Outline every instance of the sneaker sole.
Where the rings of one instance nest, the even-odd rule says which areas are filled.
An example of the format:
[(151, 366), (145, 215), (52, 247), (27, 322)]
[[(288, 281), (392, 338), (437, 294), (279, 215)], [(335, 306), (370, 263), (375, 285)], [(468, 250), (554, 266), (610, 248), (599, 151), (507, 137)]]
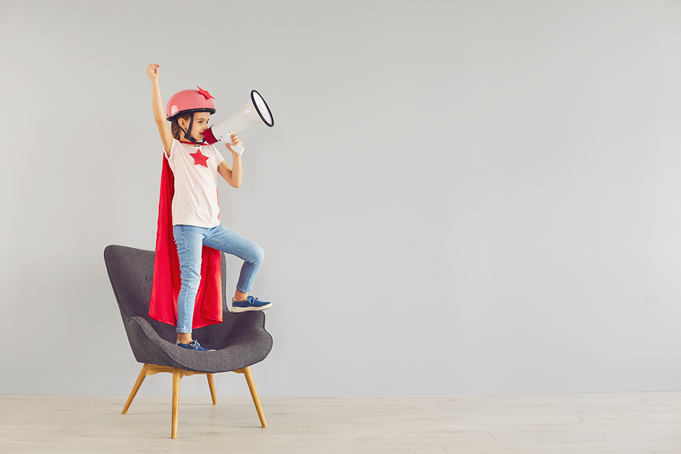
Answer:
[(256, 307), (250, 306), (242, 308), (243, 307), (238, 307), (232, 306), (232, 312), (236, 313), (249, 311), (253, 311), (264, 310), (269, 308), (273, 305), (271, 303), (260, 307)]
[(182, 347), (178, 345), (175, 346), (179, 346), (177, 347), (187, 350), (193, 351), (204, 352), (213, 352), (217, 350), (212, 349), (208, 350), (206, 349), (202, 350), (198, 350), (193, 348), (190, 348)]

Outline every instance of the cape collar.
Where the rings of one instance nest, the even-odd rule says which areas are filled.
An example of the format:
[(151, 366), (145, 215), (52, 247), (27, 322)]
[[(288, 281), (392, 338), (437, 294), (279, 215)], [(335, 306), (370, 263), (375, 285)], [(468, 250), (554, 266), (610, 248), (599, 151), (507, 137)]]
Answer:
[(204, 141), (199, 144), (192, 142), (180, 140), (180, 143), (191, 145), (195, 145), (194, 146), (198, 145), (199, 147), (209, 145)]

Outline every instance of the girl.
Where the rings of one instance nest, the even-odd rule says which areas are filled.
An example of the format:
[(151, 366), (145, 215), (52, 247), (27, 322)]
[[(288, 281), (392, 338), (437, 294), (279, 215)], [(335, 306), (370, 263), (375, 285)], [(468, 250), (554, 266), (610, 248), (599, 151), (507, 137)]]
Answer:
[[(172, 198), (172, 231), (179, 259), (181, 285), (177, 301), (176, 344), (183, 348), (200, 351), (213, 351), (201, 347), (197, 341), (192, 339), (192, 324), (195, 302), (201, 279), (203, 246), (234, 255), (244, 260), (232, 303), (232, 312), (238, 312), (268, 309), (272, 303), (260, 301), (249, 293), (264, 258), (264, 250), (255, 243), (223, 226), (218, 218), (217, 177), (218, 172), (233, 188), (238, 188), (242, 181), (242, 169), (241, 156), (229, 145), (243, 145), (236, 134), (232, 134), (232, 143), (224, 145), (232, 154), (232, 168), (226, 163), (217, 149), (203, 143), (203, 132), (207, 129), (210, 116), (215, 110), (211, 96), (206, 90), (185, 90), (176, 94), (170, 99), (164, 116), (159, 84), (158, 64), (149, 64), (147, 71), (152, 83), (152, 99), (154, 116), (163, 145), (165, 157), (174, 177), (174, 194)], [(166, 122), (171, 120), (172, 128)]]

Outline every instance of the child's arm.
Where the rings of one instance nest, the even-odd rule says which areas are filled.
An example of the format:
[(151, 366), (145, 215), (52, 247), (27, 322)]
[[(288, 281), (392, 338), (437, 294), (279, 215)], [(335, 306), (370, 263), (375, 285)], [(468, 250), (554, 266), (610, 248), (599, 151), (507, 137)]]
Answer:
[(154, 116), (165, 151), (169, 158), (170, 152), (173, 142), (172, 134), (165, 118), (159, 83), (159, 76), (158, 71), (159, 65), (155, 64), (150, 64), (147, 70), (147, 72), (152, 82), (152, 100)]
[[(230, 147), (227, 143), (226, 147), (232, 154), (233, 169), (224, 161), (218, 166), (218, 171), (228, 184), (237, 189), (241, 185), (242, 179), (242, 169), (241, 156)], [(232, 144), (244, 146), (236, 134), (232, 134)]]

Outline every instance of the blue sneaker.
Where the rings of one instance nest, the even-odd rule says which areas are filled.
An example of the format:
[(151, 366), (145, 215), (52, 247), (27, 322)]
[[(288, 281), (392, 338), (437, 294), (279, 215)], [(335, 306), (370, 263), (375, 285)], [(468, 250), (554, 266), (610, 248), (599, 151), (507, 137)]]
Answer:
[(180, 343), (179, 340), (176, 340), (176, 345), (186, 349), (199, 351), (208, 352), (216, 351), (213, 349), (206, 349), (200, 346), (200, 345), (197, 340), (193, 340), (188, 344)]
[(264, 310), (270, 308), (273, 303), (260, 301), (255, 296), (249, 295), (246, 300), (242, 301), (236, 301), (232, 297), (232, 312), (239, 313), (237, 312), (251, 311)]

